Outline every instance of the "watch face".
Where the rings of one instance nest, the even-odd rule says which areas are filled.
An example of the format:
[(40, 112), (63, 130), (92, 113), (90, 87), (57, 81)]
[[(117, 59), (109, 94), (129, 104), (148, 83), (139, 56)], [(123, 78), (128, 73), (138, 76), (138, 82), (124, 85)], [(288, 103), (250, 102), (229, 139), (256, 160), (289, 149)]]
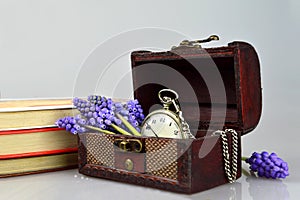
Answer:
[(147, 116), (144, 122), (142, 127), (141, 132), (143, 136), (153, 137), (157, 137), (174, 138), (182, 139), (182, 135), (179, 123), (179, 121), (175, 114), (174, 115), (171, 111), (161, 110), (157, 110)]

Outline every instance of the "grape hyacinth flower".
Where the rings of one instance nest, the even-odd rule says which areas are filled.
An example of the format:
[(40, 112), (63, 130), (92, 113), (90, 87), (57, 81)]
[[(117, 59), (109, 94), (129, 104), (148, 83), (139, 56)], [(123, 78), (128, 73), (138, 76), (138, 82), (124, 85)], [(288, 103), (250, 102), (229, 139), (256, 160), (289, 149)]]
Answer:
[(288, 168), (288, 164), (285, 162), (274, 153), (269, 154), (268, 152), (264, 151), (261, 153), (254, 152), (250, 158), (242, 158), (246, 163), (250, 164), (250, 170), (254, 172), (257, 172), (258, 177), (273, 178), (273, 179), (280, 178), (285, 178), (289, 175)]
[(107, 99), (104, 97), (92, 96), (92, 95), (88, 97), (88, 101), (78, 98), (74, 98), (73, 101), (74, 106), (77, 108), (86, 119), (87, 121), (86, 125), (100, 128), (104, 130), (108, 130), (110, 126), (113, 122), (117, 125), (120, 125), (121, 121), (115, 117), (113, 111), (108, 108), (112, 105), (112, 101), (111, 99)]
[[(77, 127), (86, 128), (97, 131), (104, 132), (112, 135), (114, 131), (116, 131), (126, 135), (132, 135), (140, 136), (140, 129), (139, 127), (145, 118), (141, 106), (137, 100), (131, 100), (125, 103), (115, 103), (112, 99), (96, 95), (90, 95), (86, 100), (78, 98), (77, 97), (73, 99), (73, 103), (76, 108), (81, 114), (77, 118), (81, 119), (75, 119), (71, 117), (58, 120), (56, 124), (60, 127), (68, 129), (68, 131), (71, 131), (70, 127)], [(71, 120), (73, 124), (71, 124), (66, 127), (64, 120)], [(72, 129), (73, 132), (77, 133), (76, 130)]]
[(137, 99), (133, 100), (129, 100), (126, 104), (116, 103), (114, 104), (115, 112), (119, 114), (123, 117), (139, 132), (140, 132), (139, 126), (141, 125), (145, 117), (143, 113), (143, 110)]
[[(125, 120), (126, 120), (139, 132), (140, 132), (140, 128), (139, 127), (142, 123), (145, 117), (143, 113), (143, 110), (141, 106), (138, 101), (139, 100), (130, 100), (125, 103), (113, 102), (114, 101), (110, 98), (103, 97), (95, 95), (91, 95), (88, 97), (88, 101), (92, 104), (96, 106), (96, 111), (98, 111), (102, 112), (101, 116), (106, 125), (111, 125), (111, 123), (115, 123), (118, 126), (126, 130), (128, 130), (128, 129), (115, 114), (119, 114), (123, 116)], [(103, 111), (105, 114), (107, 115), (103, 115)]]
[(82, 119), (79, 114), (75, 117), (68, 116), (58, 119), (55, 124), (60, 128), (64, 128), (65, 129), (73, 134), (82, 133), (86, 132), (86, 128), (84, 126), (86, 123), (85, 119)]

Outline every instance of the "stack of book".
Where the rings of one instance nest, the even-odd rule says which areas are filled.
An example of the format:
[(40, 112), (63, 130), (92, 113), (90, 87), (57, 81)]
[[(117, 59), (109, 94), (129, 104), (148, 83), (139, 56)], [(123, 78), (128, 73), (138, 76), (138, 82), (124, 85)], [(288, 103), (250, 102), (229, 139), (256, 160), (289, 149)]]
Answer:
[(42, 99), (38, 100), (0, 100), (0, 177), (5, 177), (28, 174), (73, 168), (77, 167), (77, 137), (66, 131), (55, 126), (55, 121), (59, 118), (76, 114), (73, 108), (71, 99), (57, 99), (45, 100)]

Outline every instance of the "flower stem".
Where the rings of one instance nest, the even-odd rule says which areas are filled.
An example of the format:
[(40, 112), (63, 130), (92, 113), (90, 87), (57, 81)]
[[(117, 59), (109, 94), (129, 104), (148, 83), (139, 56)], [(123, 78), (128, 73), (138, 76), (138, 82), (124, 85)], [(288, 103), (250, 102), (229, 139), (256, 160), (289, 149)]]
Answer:
[(247, 157), (242, 157), (241, 160), (243, 161), (245, 161), (249, 158)]
[(251, 175), (248, 171), (243, 168), (242, 169), (242, 174), (244, 174), (246, 176), (251, 176)]
[(97, 131), (102, 132), (106, 134), (116, 134), (110, 131), (106, 130), (105, 130), (95, 127), (87, 125), (85, 125), (86, 128)]
[(133, 135), (137, 136), (141, 136), (141, 134), (127, 121), (124, 117), (117, 113), (116, 115), (124, 124), (133, 134)]
[(114, 124), (111, 124), (112, 127), (119, 132), (124, 135), (127, 135), (131, 136), (133, 135), (129, 133), (123, 129)]

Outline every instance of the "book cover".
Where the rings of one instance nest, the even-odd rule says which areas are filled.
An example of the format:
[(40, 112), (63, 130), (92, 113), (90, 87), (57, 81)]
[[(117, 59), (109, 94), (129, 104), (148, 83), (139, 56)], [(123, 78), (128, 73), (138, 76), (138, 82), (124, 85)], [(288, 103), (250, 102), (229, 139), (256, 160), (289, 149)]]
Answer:
[(18, 130), (14, 130), (0, 131), (0, 177), (7, 177), (30, 174), (37, 173), (54, 171), (73, 168), (77, 167), (78, 160), (77, 145), (77, 139), (76, 135), (73, 135), (61, 128), (54, 127), (52, 128), (42, 128)]
[(21, 158), (16, 158), (10, 159), (0, 160), (0, 178), (16, 176), (46, 172), (61, 170), (67, 169), (76, 168), (78, 164), (78, 157), (77, 153), (59, 153), (57, 154), (45, 155), (41, 156), (37, 156)]
[(0, 145), (1, 143), (0, 152), (0, 159), (16, 158), (21, 157), (27, 157), (39, 155), (52, 154), (60, 152), (64, 152), (64, 153), (77, 151), (77, 139), (76, 135), (73, 135), (61, 128), (54, 127), (52, 128), (40, 128), (32, 129), (18, 130), (0, 131)]
[(30, 100), (0, 100), (0, 131), (6, 130), (27, 129), (46, 127), (55, 127), (54, 122), (59, 118), (66, 116), (76, 115), (79, 112), (75, 109), (73, 109), (72, 99), (32, 99)]

